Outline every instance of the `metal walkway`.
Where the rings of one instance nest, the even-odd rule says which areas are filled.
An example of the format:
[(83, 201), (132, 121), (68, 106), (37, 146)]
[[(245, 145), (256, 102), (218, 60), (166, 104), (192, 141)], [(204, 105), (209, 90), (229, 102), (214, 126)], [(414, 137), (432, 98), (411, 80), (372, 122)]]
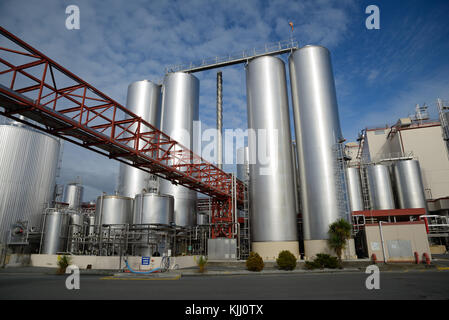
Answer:
[[(0, 114), (93, 151), (143, 170), (212, 197), (217, 207), (229, 214), (227, 204), (233, 195), (233, 186), (232, 175), (225, 172), (200, 157), (95, 88), (0, 26), (0, 108)], [(244, 184), (237, 179), (237, 204), (243, 206), (244, 194)]]
[(265, 47), (256, 49), (247, 50), (234, 54), (230, 54), (226, 56), (206, 59), (196, 62), (192, 62), (187, 64), (173, 65), (166, 68), (166, 73), (173, 72), (181, 72), (192, 73), (238, 64), (247, 62), (248, 60), (263, 56), (284, 54), (292, 51), (298, 48), (298, 42), (293, 40), (286, 40), (265, 45)]

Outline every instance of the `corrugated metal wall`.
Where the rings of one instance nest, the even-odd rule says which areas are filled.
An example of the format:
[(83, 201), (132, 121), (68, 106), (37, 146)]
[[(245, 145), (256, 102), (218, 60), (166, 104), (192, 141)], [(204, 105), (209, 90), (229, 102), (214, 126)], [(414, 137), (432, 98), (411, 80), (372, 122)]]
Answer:
[(0, 242), (3, 242), (11, 225), (19, 220), (29, 220), (32, 226), (40, 226), (41, 216), (44, 209), (53, 197), (60, 150), (60, 140), (22, 126), (0, 125)]

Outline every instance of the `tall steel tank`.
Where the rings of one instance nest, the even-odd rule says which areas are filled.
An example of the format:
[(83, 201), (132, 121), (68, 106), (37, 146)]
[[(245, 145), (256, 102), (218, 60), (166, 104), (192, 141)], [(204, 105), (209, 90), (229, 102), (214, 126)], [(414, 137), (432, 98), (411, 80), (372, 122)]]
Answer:
[[(168, 135), (179, 143), (192, 150), (194, 146), (194, 133), (193, 122), (199, 120), (199, 80), (194, 76), (190, 74), (179, 72), (166, 74), (163, 84), (162, 91), (161, 131)], [(196, 204), (197, 196), (196, 192), (182, 186), (178, 186), (174, 185), (169, 181), (161, 179), (159, 190), (161, 194), (168, 194), (174, 196), (174, 214), (175, 224), (181, 226), (192, 226), (196, 224), (196, 212), (197, 208)]]
[(249, 150), (248, 146), (243, 148), (239, 148), (237, 151), (236, 159), (237, 163), (236, 165), (237, 169), (237, 179), (242, 180), (240, 181), (247, 182), (249, 179)]
[(154, 193), (143, 193), (135, 196), (133, 212), (133, 224), (159, 224), (170, 225), (174, 220), (174, 200), (173, 196)]
[[(128, 87), (126, 107), (132, 112), (158, 129), (160, 124), (161, 100), (161, 86), (147, 80), (132, 82)], [(142, 193), (143, 190), (149, 191), (150, 188), (157, 188), (151, 174), (120, 162), (119, 173), (118, 193), (123, 196), (132, 198), (137, 194)], [(134, 142), (129, 142), (131, 146)], [(132, 125), (131, 129), (135, 129)]]
[(66, 252), (66, 247), (69, 229), (70, 215), (64, 211), (60, 211), (56, 209), (48, 209), (43, 216), (43, 236), (40, 253), (43, 254), (55, 254), (59, 252)]
[(66, 185), (66, 186), (64, 194), (64, 198), (63, 202), (68, 204), (68, 208), (71, 209), (80, 209), (82, 204), (82, 199), (84, 190), (83, 186), (77, 183), (70, 183)]
[(98, 225), (130, 224), (132, 223), (133, 205), (133, 199), (128, 197), (124, 197), (115, 195), (102, 195), (97, 198), (96, 209), (95, 213), (96, 219), (95, 223)]
[(395, 205), (391, 181), (389, 169), (386, 165), (377, 164), (375, 165), (367, 165), (368, 185), (371, 205), (373, 210), (382, 210), (395, 209)]
[[(249, 134), (248, 143), (250, 158), (255, 160), (254, 164), (249, 165), (250, 176), (249, 189), (251, 228), (253, 242), (278, 242), (297, 241), (297, 229), (296, 224), (294, 175), (293, 171), (289, 112), (286, 81), (285, 64), (280, 58), (265, 56), (250, 61), (246, 67), (247, 98), (248, 110), (248, 128), (256, 130), (256, 137)], [(266, 159), (261, 159), (260, 154), (266, 155)], [(266, 148), (264, 153), (260, 148)]]
[(364, 204), (362, 191), (361, 184), (361, 180), (359, 170), (360, 169), (353, 167), (346, 168), (347, 182), (349, 198), (350, 206), (351, 211), (364, 211)]
[(327, 239), (329, 225), (340, 218), (347, 217), (347, 213), (343, 211), (338, 188), (341, 183), (337, 169), (336, 161), (337, 157), (335, 150), (338, 144), (342, 139), (330, 53), (325, 47), (308, 45), (293, 52), (289, 58), (289, 65), (294, 119), (296, 136), (300, 190), (301, 207), (303, 220), (303, 231), (305, 240), (320, 240)]
[(396, 188), (397, 190), (399, 206), (401, 209), (410, 208), (427, 208), (427, 204), (424, 191), (419, 162), (416, 160), (402, 160), (395, 163), (393, 168)]
[(6, 125), (0, 125), (0, 243), (5, 241), (11, 225), (18, 221), (29, 221), (31, 226), (40, 227), (43, 212), (53, 201), (60, 151), (60, 141), (57, 139), (24, 126)]

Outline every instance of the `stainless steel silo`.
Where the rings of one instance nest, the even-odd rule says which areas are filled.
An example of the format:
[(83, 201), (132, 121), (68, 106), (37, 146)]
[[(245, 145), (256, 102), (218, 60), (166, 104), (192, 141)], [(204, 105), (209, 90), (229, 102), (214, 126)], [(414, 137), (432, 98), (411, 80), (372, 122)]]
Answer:
[[(159, 128), (161, 107), (161, 86), (147, 80), (132, 82), (128, 87), (126, 107), (132, 112), (157, 128)], [(150, 191), (149, 189), (157, 189), (157, 180), (153, 179), (152, 175), (146, 172), (128, 165), (120, 163), (119, 174), (118, 193), (123, 196), (132, 198), (137, 194), (142, 193), (143, 190)], [(129, 142), (131, 146), (134, 142)], [(132, 125), (131, 129), (135, 129)]]
[(51, 205), (53, 199), (60, 151), (60, 140), (24, 126), (0, 125), (0, 242), (4, 242), (11, 225), (18, 221), (30, 221), (30, 226), (41, 227), (41, 220), (44, 209)]
[[(194, 76), (190, 74), (179, 72), (174, 73), (169, 73), (165, 76), (162, 89), (161, 131), (163, 132), (187, 148), (194, 151), (194, 137), (193, 122), (198, 121), (199, 105), (199, 80)], [(196, 224), (196, 212), (197, 208), (196, 204), (197, 196), (196, 192), (182, 186), (173, 185), (170, 181), (160, 179), (160, 193), (174, 196), (174, 217), (176, 225), (183, 226), (191, 226)]]
[(284, 63), (280, 58), (265, 56), (250, 61), (246, 67), (248, 118), (248, 130), (255, 130), (255, 135), (250, 134), (248, 138), (249, 156), (255, 163), (249, 165), (250, 176), (249, 189), (250, 211), (253, 250), (257, 252), (265, 259), (273, 259), (282, 250), (289, 250), (297, 256), (299, 252), (297, 237), (297, 219), (295, 209), (295, 191), (291, 147), (291, 138), (285, 67)]
[(102, 195), (97, 198), (96, 209), (95, 213), (96, 219), (95, 224), (100, 225), (130, 224), (132, 223), (133, 205), (133, 199), (128, 197), (124, 197), (115, 195)]
[(59, 211), (56, 209), (48, 209), (43, 216), (43, 228), (42, 226), (43, 234), (43, 238), (41, 243), (41, 247), (40, 254), (55, 254), (59, 252), (66, 252), (66, 247), (69, 228), (70, 215), (63, 211)]
[(425, 197), (419, 162), (416, 160), (404, 160), (398, 161), (394, 164), (394, 173), (395, 181), (398, 197), (399, 207), (403, 209), (408, 208), (427, 208), (427, 203)]
[(306, 256), (310, 257), (326, 248), (327, 244), (324, 240), (328, 238), (329, 225), (338, 219), (347, 217), (339, 192), (342, 185), (342, 174), (338, 172), (337, 159), (337, 148), (342, 139), (330, 53), (325, 47), (308, 45), (293, 52), (289, 58), (289, 66), (291, 81), (291, 89), (296, 138), (300, 187), (300, 195)]
[(351, 211), (364, 211), (364, 204), (359, 169), (354, 167), (348, 167), (346, 170), (348, 191), (350, 206)]
[(207, 214), (202, 213), (197, 215), (197, 225), (208, 225), (209, 223), (209, 215)]
[(395, 209), (395, 205), (391, 181), (389, 169), (386, 165), (377, 164), (375, 165), (367, 165), (368, 185), (371, 205), (372, 209), (377, 210), (382, 210)]
[(239, 148), (237, 151), (236, 162), (237, 160), (236, 168), (237, 166), (237, 179), (242, 180), (240, 181), (247, 182), (249, 179), (249, 150), (248, 146), (243, 148)]
[(133, 224), (159, 224), (170, 225), (174, 220), (174, 200), (173, 196), (169, 195), (165, 195), (154, 193), (145, 193), (136, 195), (134, 203), (133, 214)]
[(68, 238), (69, 240), (68, 251), (75, 254), (80, 252), (81, 246), (81, 239), (85, 234), (84, 222), (85, 220), (83, 215), (78, 211), (72, 211), (68, 214), (70, 215), (69, 228)]
[(71, 209), (80, 209), (82, 204), (82, 200), (83, 194), (84, 189), (83, 186), (77, 183), (70, 183), (66, 185), (66, 186), (64, 194), (64, 198), (63, 202), (68, 204), (68, 208)]

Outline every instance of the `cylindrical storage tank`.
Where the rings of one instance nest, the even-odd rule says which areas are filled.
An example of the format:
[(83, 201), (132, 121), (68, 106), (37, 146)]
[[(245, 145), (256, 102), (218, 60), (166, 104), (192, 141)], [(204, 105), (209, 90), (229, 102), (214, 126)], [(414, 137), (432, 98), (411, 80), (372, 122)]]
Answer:
[(303, 224), (303, 232), (306, 257), (312, 258), (317, 253), (326, 251), (329, 225), (341, 218), (347, 218), (347, 213), (343, 207), (338, 189), (342, 182), (338, 171), (336, 148), (342, 139), (330, 53), (325, 47), (308, 45), (293, 52), (289, 58), (289, 66), (291, 81), (291, 88), (298, 160), (298, 168), (300, 183), (300, 195)]
[[(187, 73), (177, 72), (166, 74), (163, 84), (162, 91), (161, 131), (187, 148), (195, 152), (194, 147), (194, 121), (198, 121), (199, 107), (199, 80), (194, 76)], [(170, 181), (160, 179), (160, 193), (174, 196), (174, 220), (176, 225), (181, 226), (192, 226), (196, 224), (197, 196), (196, 192), (182, 186), (173, 185)]]
[(95, 215), (86, 215), (85, 218), (85, 224), (89, 225), (86, 231), (86, 235), (91, 236), (93, 236), (95, 233)]
[(399, 206), (401, 209), (410, 208), (427, 208), (420, 167), (418, 160), (403, 160), (395, 163), (394, 166), (394, 173), (395, 181), (398, 197)]
[[(132, 82), (128, 87), (126, 108), (150, 124), (159, 129), (161, 106), (161, 86), (147, 80)], [(144, 189), (157, 188), (152, 179), (151, 174), (131, 166), (121, 163), (120, 162), (119, 172), (118, 193), (123, 196), (132, 198), (137, 194), (142, 193)], [(137, 129), (134, 124), (130, 129)], [(132, 147), (134, 142), (129, 142)]]
[(174, 220), (174, 200), (173, 196), (153, 193), (145, 193), (143, 194), (138, 194), (135, 196), (133, 214), (133, 224), (159, 224), (170, 225)]
[(247, 147), (243, 147), (245, 148), (240, 148), (237, 150), (237, 154), (236, 158), (237, 164), (236, 163), (237, 169), (237, 179), (242, 180), (240, 181), (247, 182), (249, 179), (249, 148)]
[(95, 215), (96, 217), (96, 224), (106, 225), (123, 224), (132, 224), (133, 202), (132, 198), (113, 195), (104, 195), (97, 198)]
[(373, 210), (382, 210), (395, 209), (395, 205), (389, 169), (386, 165), (377, 164), (375, 165), (367, 165), (368, 184), (371, 204)]
[(63, 202), (68, 204), (68, 208), (71, 209), (79, 209), (81, 208), (83, 193), (84, 189), (83, 186), (77, 183), (71, 183), (66, 185)]
[(281, 250), (290, 250), (295, 256), (299, 255), (296, 221), (294, 188), (294, 178), (291, 149), (291, 139), (285, 68), (284, 62), (280, 58), (265, 56), (250, 61), (246, 67), (248, 118), (248, 130), (254, 130), (255, 134), (250, 134), (248, 138), (249, 156), (251, 162), (249, 166), (250, 176), (249, 189), (251, 232), (251, 237), (253, 250), (261, 255), (263, 259), (275, 259)]
[(197, 217), (197, 225), (208, 225), (209, 223), (209, 215), (207, 214), (198, 214)]
[(361, 184), (361, 180), (360, 176), (359, 169), (354, 167), (348, 167), (346, 170), (348, 191), (350, 206), (351, 211), (364, 211), (364, 204), (362, 191)]
[(64, 212), (53, 209), (49, 209), (43, 216), (43, 239), (41, 245), (41, 254), (55, 254), (59, 252), (65, 252), (66, 248), (70, 218), (70, 215)]
[(31, 226), (40, 227), (42, 215), (53, 199), (60, 151), (60, 141), (57, 139), (24, 126), (0, 125), (0, 243), (6, 241), (7, 234), (12, 225), (18, 221), (29, 221)]
[(71, 212), (70, 214), (69, 233), (69, 238), (72, 242), (69, 245), (69, 252), (75, 253), (79, 253), (78, 252), (80, 248), (80, 237), (84, 236), (83, 231), (84, 233), (84, 218), (82, 214), (78, 212)]

